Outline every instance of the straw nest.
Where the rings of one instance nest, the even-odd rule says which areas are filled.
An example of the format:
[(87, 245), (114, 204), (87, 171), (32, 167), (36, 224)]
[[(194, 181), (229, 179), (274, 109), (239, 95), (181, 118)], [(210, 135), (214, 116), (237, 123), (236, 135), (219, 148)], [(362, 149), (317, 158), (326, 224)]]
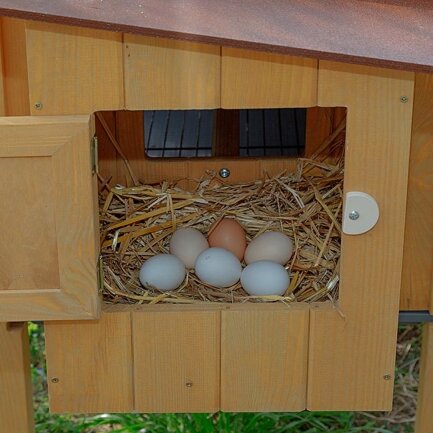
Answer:
[[(338, 296), (343, 178), (344, 121), (310, 159), (300, 158), (295, 173), (283, 173), (274, 177), (265, 176), (257, 181), (231, 185), (218, 178), (214, 172), (208, 172), (203, 178), (193, 181), (194, 188), (187, 191), (167, 182), (156, 185), (105, 188), (100, 197), (101, 242), (104, 277), (103, 297), (107, 303), (176, 303), (181, 304), (205, 302), (311, 302), (327, 300), (334, 301)], [(293, 239), (295, 247), (294, 254), (285, 267), (290, 272), (291, 285), (283, 296), (269, 296), (257, 297), (249, 296), (239, 284), (223, 289), (213, 287), (202, 282), (190, 271), (181, 287), (175, 291), (163, 293), (142, 288), (138, 278), (139, 270), (144, 261), (155, 254), (167, 253), (171, 235), (178, 227), (193, 227), (205, 234), (213, 223), (224, 217), (236, 218), (246, 231), (248, 241), (268, 230), (282, 231)]]

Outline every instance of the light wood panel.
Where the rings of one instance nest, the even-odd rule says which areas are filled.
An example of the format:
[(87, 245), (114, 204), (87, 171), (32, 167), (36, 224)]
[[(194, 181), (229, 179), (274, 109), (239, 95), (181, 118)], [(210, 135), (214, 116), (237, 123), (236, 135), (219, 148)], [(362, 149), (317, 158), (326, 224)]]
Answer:
[[(324, 61), (319, 65), (319, 106), (348, 106), (344, 191), (364, 191), (376, 198), (380, 211), (380, 218), (377, 225), (368, 233), (357, 236), (342, 235), (342, 245), (340, 299), (338, 308), (322, 307), (311, 310), (308, 391), (308, 410), (389, 410), (392, 404), (393, 378), (403, 252), (404, 233), (414, 78), (412, 73), (328, 62)], [(404, 95), (410, 101), (404, 104), (399, 100)]]
[(11, 116), (29, 115), (30, 111), (26, 48), (26, 34), (25, 36), (26, 21), (12, 18), (1, 17), (1, 35), (3, 46), (3, 61), (4, 83), (5, 109), (5, 114)]
[(9, 327), (6, 323), (0, 323), (0, 407), (0, 413), (1, 427), (2, 431), (9, 433), (34, 433), (33, 407), (29, 352), (29, 345), (26, 325), (21, 323)]
[(417, 405), (417, 409), (415, 427), (415, 433), (431, 433), (433, 422), (433, 389), (432, 385), (433, 381), (433, 323), (425, 323), (423, 331), (421, 361)]
[(278, 54), (224, 47), (222, 47), (221, 108), (271, 108), (308, 107), (317, 105), (317, 60)]
[(124, 52), (125, 70), (125, 97), (127, 109), (171, 109), (216, 108), (220, 106), (220, 69), (221, 59), (219, 46), (169, 39), (157, 38), (137, 35), (125, 34), (124, 38), (125, 48)]
[(50, 322), (45, 324), (47, 363), (48, 385), (50, 409), (53, 413), (69, 412), (73, 413), (122, 412), (133, 412), (133, 396), (131, 316), (129, 312), (117, 312), (115, 313), (103, 313), (98, 321), (92, 321)]
[(99, 311), (96, 268), (99, 246), (97, 222), (95, 216), (95, 204), (96, 182), (91, 170), (90, 140), (94, 130), (93, 119), (88, 116), (69, 117), (9, 117), (0, 119), (0, 170), (9, 180), (9, 186), (0, 191), (0, 199), (6, 210), (0, 213), (3, 240), (0, 245), (0, 320), (7, 321), (60, 319), (65, 318), (95, 318)]
[(221, 351), (221, 410), (235, 412), (243, 411), (247, 412), (300, 411), (306, 409), (307, 369), (309, 313), (308, 306), (299, 305), (292, 307), (277, 305), (260, 305), (261, 308), (243, 308), (234, 306), (222, 312)]
[[(115, 110), (124, 108), (123, 64), (122, 53), (122, 34), (120, 33), (60, 25), (41, 22), (34, 22), (28, 21), (26, 32), (31, 114), (39, 115), (90, 114), (98, 110)], [(35, 103), (42, 103), (42, 109), (36, 109)]]
[(411, 147), (407, 204), (403, 266), (402, 285), (400, 305), (401, 310), (424, 310), (429, 309), (433, 312), (432, 299), (431, 295), (433, 280), (433, 75), (423, 74), (417, 74), (415, 80), (414, 110), (413, 114)]
[(184, 311), (180, 309), (176, 311), (132, 312), (133, 322), (135, 410), (141, 412), (214, 412), (219, 409), (220, 353), (220, 311)]
[(2, 38), (3, 40), (2, 31), (2, 19), (0, 16), (0, 116), (4, 116), (6, 113), (6, 105), (4, 89), (4, 70), (3, 49), (3, 45)]

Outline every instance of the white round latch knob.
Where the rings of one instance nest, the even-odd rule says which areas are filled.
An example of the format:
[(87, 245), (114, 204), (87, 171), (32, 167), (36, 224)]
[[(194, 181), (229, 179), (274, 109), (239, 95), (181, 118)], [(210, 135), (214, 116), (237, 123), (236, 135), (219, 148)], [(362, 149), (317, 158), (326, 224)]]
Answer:
[(355, 191), (351, 191), (346, 194), (344, 211), (343, 216), (343, 224), (342, 228), (344, 233), (350, 235), (356, 235), (365, 233), (372, 229), (376, 224), (379, 218), (379, 208), (374, 198), (367, 193)]

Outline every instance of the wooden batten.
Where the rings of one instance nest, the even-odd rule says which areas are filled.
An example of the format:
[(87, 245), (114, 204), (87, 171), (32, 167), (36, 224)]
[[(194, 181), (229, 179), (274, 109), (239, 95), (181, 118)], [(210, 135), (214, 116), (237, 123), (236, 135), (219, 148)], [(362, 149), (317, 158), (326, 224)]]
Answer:
[(416, 74), (415, 81), (414, 108), (413, 117), (407, 203), (402, 283), (400, 306), (402, 310), (429, 310), (433, 313), (433, 203), (433, 75), (425, 74)]
[(5, 116), (6, 114), (5, 88), (4, 77), (4, 70), (3, 49), (3, 44), (2, 39), (3, 41), (2, 30), (3, 20), (1, 16), (0, 18), (0, 116)]
[(115, 312), (107, 314), (102, 314), (99, 321), (87, 321), (55, 322), (45, 323), (48, 387), (51, 412), (56, 413), (68, 412), (77, 413), (122, 412), (132, 412), (134, 407), (133, 387), (131, 318), (129, 312)]
[(134, 360), (135, 410), (139, 412), (216, 412), (220, 408), (220, 310), (207, 310), (203, 307), (200, 311), (182, 311), (182, 307), (174, 311), (132, 312)]
[(221, 108), (276, 108), (309, 107), (317, 105), (317, 60), (286, 55), (252, 51), (234, 48), (222, 47)]
[(222, 311), (221, 350), (221, 410), (231, 412), (303, 411), (306, 407), (309, 306), (300, 304), (291, 306), (278, 305), (262, 305), (258, 308), (234, 305), (230, 309)]
[(131, 110), (146, 109), (203, 109), (220, 107), (220, 69), (221, 59), (219, 46), (176, 40), (124, 34), (125, 90), (126, 108)]
[(2, 431), (10, 433), (34, 433), (33, 408), (30, 363), (29, 344), (26, 324), (20, 323), (21, 324), (8, 325), (5, 323), (0, 323), (0, 349), (1, 353), (0, 360), (0, 413), (1, 427)]
[(122, 34), (113, 32), (29, 21), (26, 25), (27, 56), (31, 115), (38, 115), (90, 114), (99, 110), (118, 110), (124, 108), (123, 57)]
[(4, 111), (3, 115), (14, 116), (24, 116), (30, 114), (29, 95), (28, 76), (26, 50), (26, 21), (12, 18), (1, 17), (1, 34), (3, 71), (4, 101)]
[[(345, 191), (363, 191), (373, 196), (379, 205), (380, 217), (378, 224), (368, 233), (356, 236), (342, 235), (342, 244), (340, 300), (337, 308), (321, 307), (311, 310), (308, 391), (307, 408), (311, 410), (390, 410), (392, 401), (393, 378), (403, 252), (407, 181), (408, 173), (414, 78), (412, 73), (328, 62), (324, 61), (319, 64), (319, 106), (347, 106), (347, 122), (345, 174)], [(401, 102), (402, 97), (408, 98), (409, 103)]]

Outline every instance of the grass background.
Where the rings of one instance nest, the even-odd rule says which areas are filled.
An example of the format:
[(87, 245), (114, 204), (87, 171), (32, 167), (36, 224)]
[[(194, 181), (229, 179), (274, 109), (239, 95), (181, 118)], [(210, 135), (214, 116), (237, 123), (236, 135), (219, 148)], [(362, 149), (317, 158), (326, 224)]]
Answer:
[(361, 432), (366, 433), (404, 433), (413, 432), (417, 388), (419, 373), (420, 339), (421, 327), (411, 325), (400, 327), (398, 340), (394, 410), (390, 413), (317, 412), (287, 413), (228, 413), (206, 414), (125, 414), (73, 415), (50, 415), (48, 409), (47, 385), (46, 380), (44, 332), (42, 324), (30, 323), (29, 328), (36, 427), (37, 433), (100, 433), (104, 432), (131, 433), (206, 433), (210, 432), (231, 433), (302, 433), (320, 433), (324, 432), (343, 433)]

